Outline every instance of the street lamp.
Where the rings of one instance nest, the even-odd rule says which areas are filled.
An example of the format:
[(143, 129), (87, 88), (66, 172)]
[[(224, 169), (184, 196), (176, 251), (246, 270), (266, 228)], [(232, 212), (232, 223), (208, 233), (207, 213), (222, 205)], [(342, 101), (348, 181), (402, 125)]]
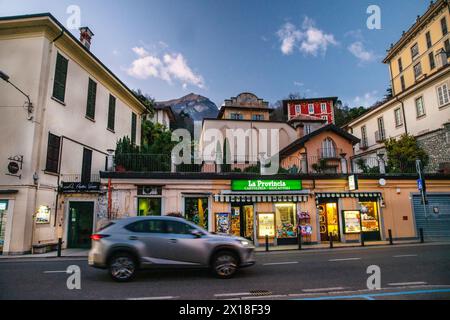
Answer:
[(27, 98), (28, 102), (27, 107), (28, 116), (28, 120), (32, 120), (33, 118), (32, 114), (33, 112), (33, 105), (29, 96), (25, 93), (19, 88), (11, 82), (10, 82), (9, 78), (10, 79), (9, 75), (0, 70), (0, 78), (11, 85), (23, 95)]

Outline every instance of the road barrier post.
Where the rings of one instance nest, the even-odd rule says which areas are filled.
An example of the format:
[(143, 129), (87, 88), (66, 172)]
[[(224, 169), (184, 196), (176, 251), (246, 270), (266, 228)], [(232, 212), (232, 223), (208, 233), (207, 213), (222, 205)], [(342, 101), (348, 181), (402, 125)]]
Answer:
[(389, 237), (389, 241), (390, 245), (393, 245), (392, 231), (390, 228), (388, 231)]
[(302, 250), (302, 236), (300, 230), (298, 233), (298, 250)]
[(365, 245), (364, 233), (361, 231), (361, 246), (364, 247)]
[(334, 248), (333, 247), (333, 234), (331, 233), (329, 234), (330, 240), (330, 249)]
[(265, 237), (265, 244), (266, 252), (270, 251), (269, 250), (269, 238), (267, 234)]
[(425, 243), (424, 238), (424, 232), (423, 228), (421, 228), (419, 229), (420, 235), (420, 241), (423, 245), (424, 241)]

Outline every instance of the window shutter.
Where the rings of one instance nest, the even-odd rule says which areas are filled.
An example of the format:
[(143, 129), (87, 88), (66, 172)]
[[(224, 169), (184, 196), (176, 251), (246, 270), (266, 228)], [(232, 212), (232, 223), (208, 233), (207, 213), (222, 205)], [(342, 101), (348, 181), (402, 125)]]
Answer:
[(131, 140), (132, 144), (135, 144), (136, 142), (136, 133), (137, 127), (136, 129), (137, 123), (137, 115), (134, 113), (132, 113), (131, 126)]
[(65, 90), (67, 77), (68, 61), (68, 60), (58, 53), (57, 58), (55, 70), (54, 82), (53, 93), (53, 97), (63, 102), (64, 102), (65, 98)]
[(54, 173), (58, 173), (59, 169), (59, 164), (60, 146), (61, 138), (58, 136), (49, 133), (48, 140), (47, 154), (46, 163), (46, 167), (45, 171)]
[(111, 95), (110, 94), (109, 101), (108, 120), (108, 129), (112, 130), (113, 132), (115, 129), (115, 114), (116, 102), (116, 98)]
[(95, 107), (96, 99), (97, 83), (95, 82), (91, 79), (89, 79), (88, 92), (87, 101), (86, 116), (91, 119), (95, 119)]

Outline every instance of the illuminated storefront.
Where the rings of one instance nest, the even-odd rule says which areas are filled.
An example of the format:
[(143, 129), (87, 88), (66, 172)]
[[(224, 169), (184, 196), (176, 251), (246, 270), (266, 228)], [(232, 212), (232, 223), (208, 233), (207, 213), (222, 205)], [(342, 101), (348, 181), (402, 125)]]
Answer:
[(209, 210), (209, 201), (208, 197), (204, 196), (184, 196), (184, 217), (188, 220), (205, 229), (208, 230)]
[[(267, 234), (271, 243), (279, 245), (298, 243), (298, 235), (300, 222), (301, 204), (307, 202), (309, 198), (309, 191), (303, 189), (301, 180), (236, 180), (231, 182), (231, 190), (223, 190), (221, 193), (214, 196), (214, 202), (228, 204), (227, 212), (215, 212), (215, 232), (226, 233), (244, 237), (255, 242), (257, 244), (264, 241)], [(312, 226), (305, 226), (304, 231), (311, 232)], [(310, 216), (306, 212), (303, 217)]]
[(382, 194), (378, 192), (339, 192), (335, 193), (316, 193), (316, 201), (319, 217), (320, 241), (330, 241), (331, 237), (335, 241), (341, 241), (346, 242), (359, 241), (362, 233), (365, 241), (377, 241), (381, 240), (380, 218), (380, 204), (382, 201)]

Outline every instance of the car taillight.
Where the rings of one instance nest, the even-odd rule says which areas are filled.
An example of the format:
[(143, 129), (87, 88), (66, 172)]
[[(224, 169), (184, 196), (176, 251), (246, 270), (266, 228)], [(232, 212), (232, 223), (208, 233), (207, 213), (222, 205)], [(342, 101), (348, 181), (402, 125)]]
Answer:
[(94, 241), (98, 241), (104, 238), (109, 237), (109, 235), (97, 234), (93, 234), (92, 236), (91, 234), (91, 239)]

